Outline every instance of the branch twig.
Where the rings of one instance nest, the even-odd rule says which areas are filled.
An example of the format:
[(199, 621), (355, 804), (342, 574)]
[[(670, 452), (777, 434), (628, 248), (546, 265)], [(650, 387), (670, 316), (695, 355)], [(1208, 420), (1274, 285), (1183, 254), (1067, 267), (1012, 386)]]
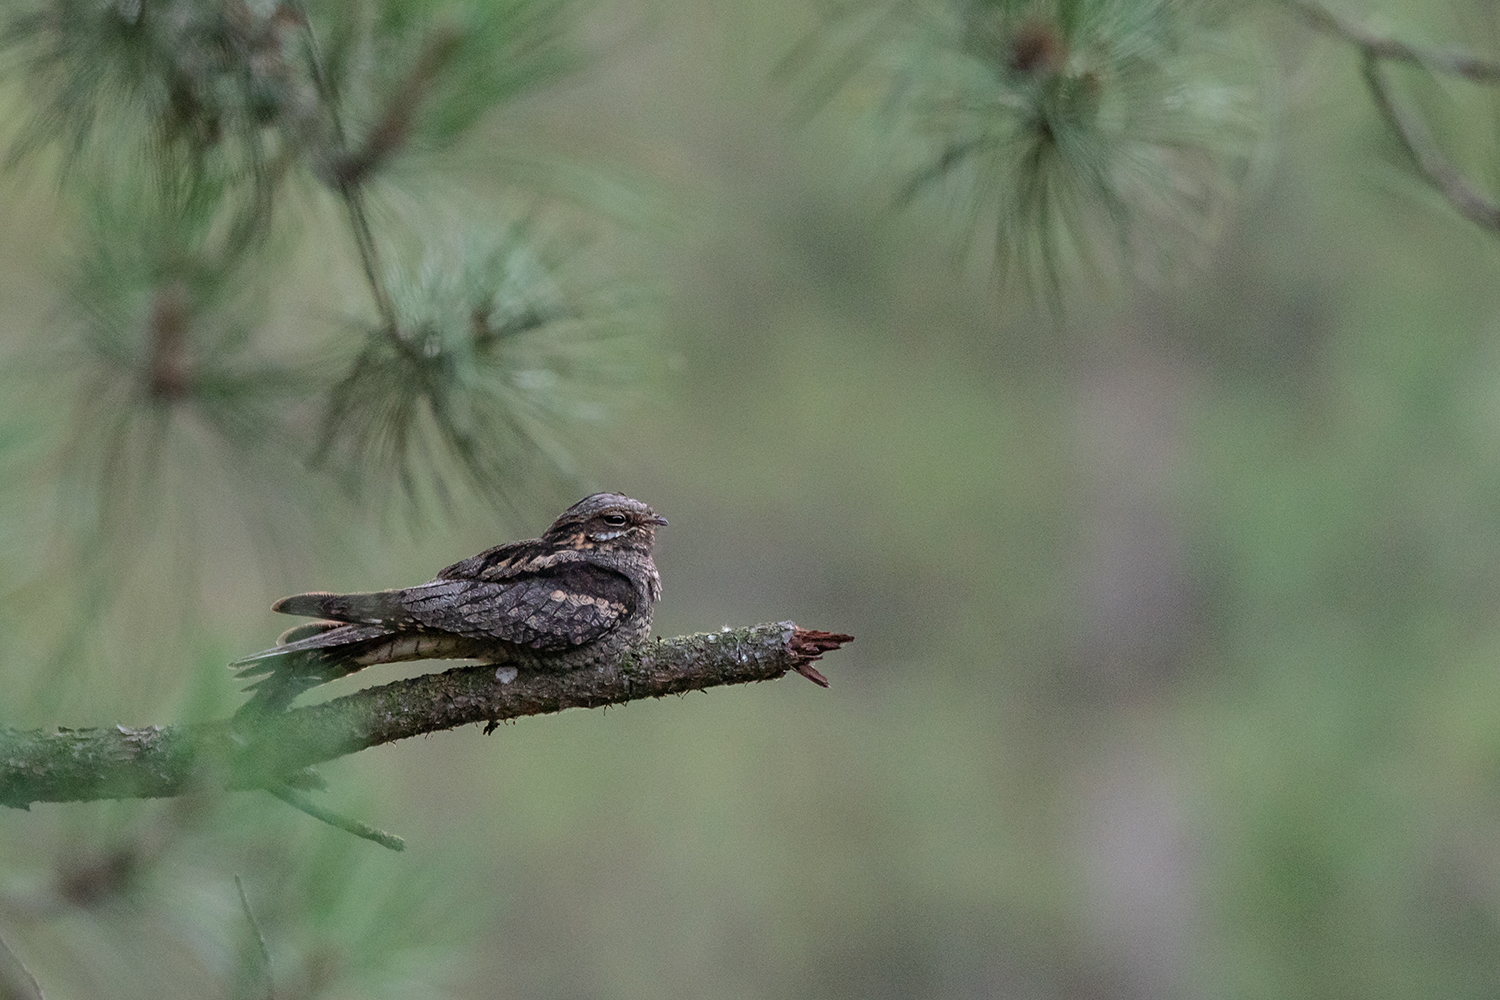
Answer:
[(597, 707), (723, 685), (769, 680), (803, 669), (824, 653), (852, 640), (851, 636), (801, 629), (789, 621), (646, 642), (626, 652), (619, 662), (562, 673), (498, 671), (493, 665), (461, 667), (365, 689), (344, 697), (249, 722), (218, 721), (185, 725), (41, 732), (0, 729), (0, 804), (26, 809), (31, 803), (174, 796), (199, 783), (234, 789), (273, 788), (312, 765), (389, 742), (466, 725), (558, 712), (572, 707)]
[(405, 850), (405, 840), (400, 837), (320, 806), (308, 796), (285, 785), (278, 785), (267, 789), (272, 795), (295, 808), (329, 825), (378, 844), (397, 853)]
[(1460, 52), (1444, 52), (1421, 48), (1375, 32), (1340, 17), (1313, 0), (1285, 0), (1314, 27), (1351, 44), (1360, 50), (1363, 76), (1380, 113), (1410, 155), (1422, 177), (1447, 200), (1461, 216), (1489, 230), (1500, 233), (1500, 206), (1485, 196), (1442, 152), (1423, 121), (1398, 104), (1380, 65), (1386, 60), (1417, 64), (1433, 73), (1461, 77), (1481, 84), (1500, 84), (1500, 62)]
[(337, 154), (333, 158), (329, 181), (345, 204), (363, 271), (386, 333), (394, 338), (399, 338), (398, 321), (392, 299), (382, 280), (377, 249), (364, 202), (362, 189), (358, 181), (345, 178), (339, 165), (347, 158), (347, 134), (339, 107), (338, 95), (326, 72), (315, 32), (305, 10), (299, 9), (299, 18), (303, 31), (309, 65), (315, 88), (329, 115)]
[(1410, 114), (1396, 102), (1382, 71), (1379, 58), (1366, 49), (1362, 61), (1362, 71), (1377, 108), (1395, 133), (1423, 176), (1450, 204), (1460, 215), (1490, 230), (1500, 231), (1500, 207), (1488, 199), (1441, 153), (1424, 124), (1417, 116)]
[(1286, 0), (1284, 1), (1316, 29), (1350, 43), (1374, 58), (1417, 64), (1436, 74), (1456, 76), (1482, 83), (1500, 82), (1500, 62), (1460, 51), (1422, 48), (1392, 37), (1379, 34), (1364, 26), (1335, 14), (1322, 5), (1311, 0)]
[(449, 28), (437, 32), (430, 38), (407, 76), (395, 90), (383, 114), (369, 131), (359, 148), (345, 154), (333, 165), (332, 173), (341, 189), (345, 186), (354, 187), (362, 183), (384, 162), (405, 143), (410, 134), (416, 110), (440, 70), (458, 49), (463, 39), (459, 31)]
[(0, 998), (7, 1000), (43, 1000), (43, 994), (36, 980), (20, 960), (9, 948), (4, 941), (0, 938)]
[(234, 880), (243, 912), (252, 933), (256, 947), (257, 971), (261, 980), (265, 985), (265, 995), (268, 1000), (273, 1000), (275, 992), (270, 953), (264, 936), (251, 908), (240, 876), (236, 873)]

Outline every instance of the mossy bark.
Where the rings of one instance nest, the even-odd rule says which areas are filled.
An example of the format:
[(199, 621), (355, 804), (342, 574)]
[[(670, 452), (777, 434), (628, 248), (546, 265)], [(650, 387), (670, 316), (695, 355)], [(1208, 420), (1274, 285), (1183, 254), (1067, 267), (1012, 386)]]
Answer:
[(66, 729), (50, 732), (0, 729), (0, 804), (26, 809), (31, 803), (173, 796), (194, 787), (213, 786), (244, 789), (307, 783), (307, 767), (384, 743), (474, 723), (491, 723), (577, 707), (590, 708), (722, 685), (775, 679), (792, 670), (819, 679), (809, 663), (852, 637), (808, 630), (784, 622), (649, 641), (626, 651), (618, 662), (562, 673), (497, 669), (494, 665), (464, 666), (366, 689), (344, 697), (270, 716), (146, 728)]

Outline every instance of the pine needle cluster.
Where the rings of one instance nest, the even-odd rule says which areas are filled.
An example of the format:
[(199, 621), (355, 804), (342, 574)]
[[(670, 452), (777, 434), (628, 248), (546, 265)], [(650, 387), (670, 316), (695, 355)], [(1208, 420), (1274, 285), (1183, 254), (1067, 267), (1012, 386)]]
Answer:
[(893, 151), (884, 159), (899, 166), (894, 202), (936, 201), (962, 221), (965, 248), (979, 248), (1006, 281), (1013, 279), (1058, 306), (1065, 286), (1093, 276), (1158, 278), (1214, 231), (1261, 148), (1264, 103), (1253, 43), (1209, 5), (1185, 0), (902, 0), (838, 8), (787, 60), (783, 70), (803, 83), (811, 108), (834, 104), (867, 120)]

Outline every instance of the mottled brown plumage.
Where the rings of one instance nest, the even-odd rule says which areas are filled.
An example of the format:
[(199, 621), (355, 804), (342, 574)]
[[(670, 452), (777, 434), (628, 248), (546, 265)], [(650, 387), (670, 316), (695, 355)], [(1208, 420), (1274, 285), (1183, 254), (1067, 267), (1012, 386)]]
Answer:
[(654, 603), (661, 597), (660, 579), (651, 557), (656, 527), (667, 523), (648, 506), (616, 493), (589, 495), (565, 511), (540, 538), (502, 544), (444, 569), (430, 582), (411, 588), (354, 594), (308, 593), (281, 599), (272, 608), (279, 612), (323, 619), (288, 629), (275, 647), (233, 663), (242, 676), (268, 675), (257, 683), (247, 710), (282, 709), (303, 690), (372, 664), (431, 658), (479, 659), (531, 669), (568, 670), (614, 656), (650, 634)]

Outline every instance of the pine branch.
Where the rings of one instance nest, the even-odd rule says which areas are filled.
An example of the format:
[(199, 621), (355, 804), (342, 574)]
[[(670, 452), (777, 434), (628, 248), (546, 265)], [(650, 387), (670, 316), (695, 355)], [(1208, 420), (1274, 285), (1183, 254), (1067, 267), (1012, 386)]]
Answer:
[(3, 939), (0, 939), (0, 997), (4, 1000), (43, 1000), (43, 994), (36, 980), (5, 943)]
[(1492, 86), (1500, 82), (1500, 62), (1462, 52), (1425, 49), (1378, 33), (1338, 16), (1312, 0), (1287, 0), (1288, 4), (1317, 29), (1353, 45), (1360, 51), (1362, 73), (1375, 105), (1412, 160), (1422, 176), (1460, 215), (1491, 231), (1500, 233), (1500, 205), (1483, 194), (1442, 151), (1422, 120), (1398, 103), (1380, 64), (1389, 60), (1419, 65), (1434, 74), (1449, 75)]
[(256, 945), (254, 970), (258, 981), (265, 986), (264, 994), (267, 1000), (274, 1000), (275, 992), (270, 953), (260, 926), (251, 908), (240, 876), (235, 874), (234, 882), (242, 909)]
[(1367, 55), (1377, 59), (1417, 64), (1433, 73), (1460, 77), (1481, 83), (1500, 83), (1500, 61), (1457, 50), (1443, 50), (1420, 47), (1392, 37), (1380, 34), (1351, 20), (1338, 16), (1319, 3), (1308, 0), (1285, 0), (1291, 7), (1316, 29), (1354, 45)]
[(520, 672), (491, 665), (461, 667), (383, 685), (265, 719), (235, 720), (141, 728), (59, 730), (54, 733), (0, 729), (0, 804), (26, 809), (31, 803), (173, 796), (206, 785), (235, 789), (273, 788), (288, 782), (309, 766), (389, 742), (475, 723), (498, 725), (500, 721), (577, 707), (591, 708), (723, 685), (775, 679), (792, 670), (822, 682), (811, 661), (851, 640), (852, 636), (806, 630), (784, 622), (647, 642), (627, 652), (617, 664), (562, 673)]
[(266, 789), (274, 796), (289, 805), (324, 823), (380, 845), (395, 852), (405, 851), (405, 840), (400, 837), (328, 809), (314, 802), (308, 795), (284, 785)]
[(376, 245), (366, 209), (360, 181), (338, 166), (347, 156), (348, 133), (343, 121), (339, 97), (327, 72), (313, 23), (303, 10), (299, 14), (309, 67), (318, 96), (329, 116), (338, 153), (330, 177), (332, 185), (345, 204), (363, 271), (386, 333), (393, 338), (399, 338), (398, 320), (390, 294), (384, 283)]
[(357, 188), (394, 153), (405, 144), (410, 134), (418, 106), (443, 66), (456, 52), (462, 41), (462, 35), (451, 29), (438, 31), (428, 42), (413, 67), (391, 97), (384, 111), (359, 148), (345, 153), (332, 166), (332, 174), (339, 190)]
[(1441, 194), (1460, 215), (1491, 231), (1500, 231), (1500, 206), (1483, 195), (1441, 151), (1419, 117), (1408, 112), (1397, 103), (1382, 72), (1379, 59), (1367, 49), (1362, 60), (1364, 77), (1376, 106), (1415, 163), (1425, 180)]

